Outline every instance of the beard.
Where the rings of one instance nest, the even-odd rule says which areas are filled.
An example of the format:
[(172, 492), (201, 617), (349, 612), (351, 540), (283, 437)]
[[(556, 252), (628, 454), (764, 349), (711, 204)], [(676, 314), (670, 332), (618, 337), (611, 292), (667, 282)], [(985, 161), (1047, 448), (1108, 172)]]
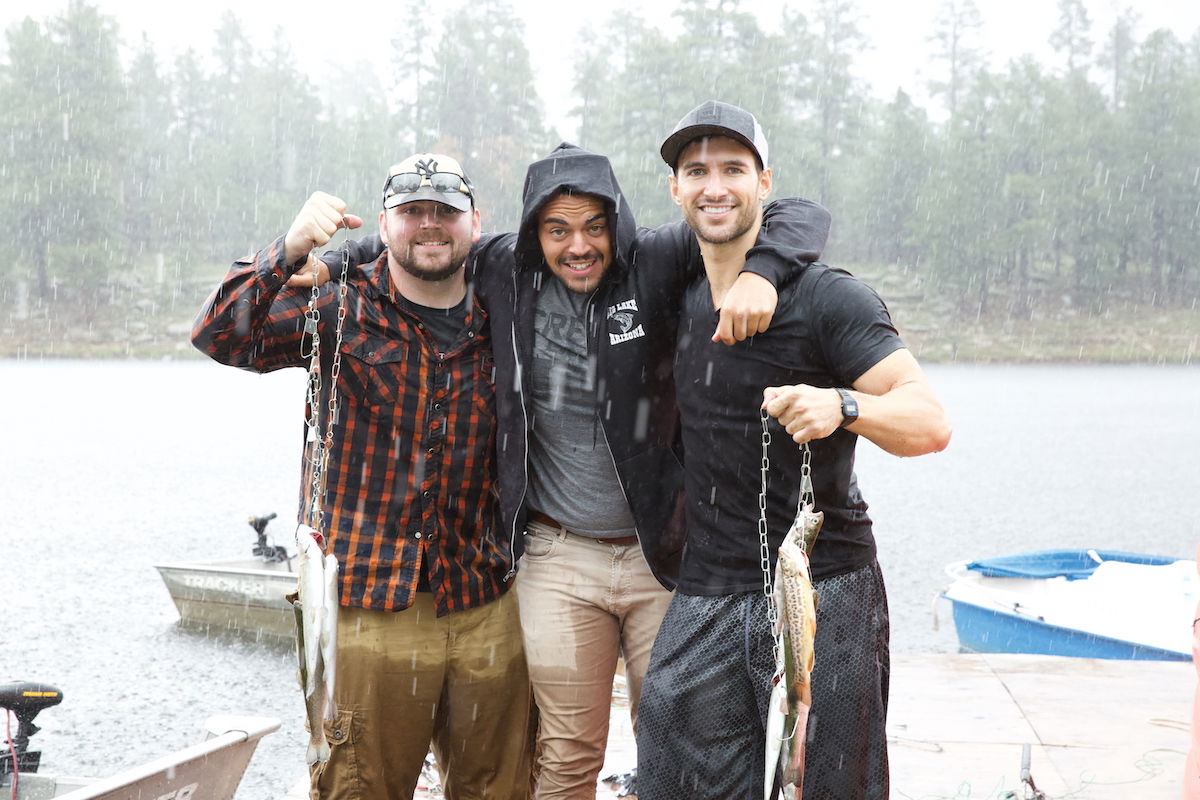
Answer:
[(716, 224), (708, 222), (698, 207), (685, 207), (684, 216), (686, 222), (700, 240), (710, 244), (724, 244), (734, 240), (751, 230), (758, 216), (760, 207), (752, 205), (742, 205), (733, 220)]
[(471, 246), (471, 241), (452, 243), (449, 254), (438, 257), (415, 253), (412, 244), (406, 244), (401, 247), (389, 246), (388, 250), (390, 258), (407, 273), (423, 281), (438, 282), (450, 278), (463, 267)]

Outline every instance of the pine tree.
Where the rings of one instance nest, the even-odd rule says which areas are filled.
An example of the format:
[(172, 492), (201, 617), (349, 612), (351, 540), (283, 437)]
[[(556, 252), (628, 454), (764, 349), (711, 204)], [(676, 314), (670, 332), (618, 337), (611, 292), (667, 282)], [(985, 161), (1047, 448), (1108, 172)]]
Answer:
[(945, 63), (946, 71), (945, 78), (931, 82), (930, 87), (934, 95), (944, 95), (946, 107), (951, 115), (956, 112), (959, 98), (967, 89), (972, 78), (985, 64), (985, 54), (978, 42), (984, 24), (977, 6), (973, 0), (943, 0), (931, 34), (928, 38), (937, 48), (934, 54), (936, 59)]
[(539, 98), (535, 88), (522, 23), (504, 0), (486, 0), (462, 6), (453, 16), (455, 24), (447, 29), (434, 50), (432, 76), (425, 83), (418, 101), (429, 106), (431, 128), (424, 132), (425, 143), (416, 149), (443, 152), (459, 158), (474, 183), (486, 230), (515, 230), (520, 218), (522, 185), (527, 164), (550, 149)]
[(118, 59), (116, 22), (80, 0), (71, 0), (64, 12), (42, 26), (28, 20), (8, 32), (9, 62), (5, 70), (4, 100), (23, 113), (7, 116), (4, 124), (10, 152), (21, 155), (11, 161), (13, 194), (6, 199), (12, 211), (13, 240), (21, 262), (30, 266), (37, 296), (45, 303), (55, 297), (80, 299), (87, 320), (93, 317), (113, 269), (125, 265), (121, 226), (123, 203), (120, 171), (128, 138), (127, 103)]
[(176, 117), (167, 76), (160, 73), (158, 61), (150, 41), (144, 36), (126, 79), (127, 98), (130, 114), (130, 143), (122, 169), (122, 190), (125, 204), (124, 229), (131, 259), (164, 258), (170, 246), (169, 230), (161, 223), (165, 209), (176, 204), (179, 179), (178, 164), (174, 161), (169, 135)]
[(925, 112), (916, 106), (904, 91), (897, 91), (895, 98), (883, 111), (866, 150), (855, 200), (847, 210), (862, 220), (855, 228), (864, 234), (845, 245), (860, 260), (902, 263), (915, 271), (922, 255), (913, 240), (918, 218), (923, 212), (923, 193), (929, 190), (928, 177), (936, 160), (937, 143), (934, 130)]
[(1090, 38), (1091, 23), (1083, 0), (1058, 0), (1059, 24), (1051, 34), (1049, 41), (1056, 51), (1064, 56), (1068, 74), (1086, 68), (1086, 60), (1091, 52), (1092, 42)]
[(1130, 61), (1136, 45), (1134, 34), (1140, 15), (1130, 6), (1124, 10), (1114, 23), (1104, 45), (1098, 62), (1109, 74), (1109, 87), (1110, 100), (1114, 108), (1119, 107), (1124, 100), (1126, 78), (1130, 65)]

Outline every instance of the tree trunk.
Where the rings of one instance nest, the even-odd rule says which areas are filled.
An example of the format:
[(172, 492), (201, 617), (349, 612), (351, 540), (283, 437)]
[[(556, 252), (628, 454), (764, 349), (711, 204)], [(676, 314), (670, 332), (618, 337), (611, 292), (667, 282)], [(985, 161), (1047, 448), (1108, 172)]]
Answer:
[(35, 281), (37, 296), (43, 305), (50, 300), (50, 284), (48, 270), (48, 262), (47, 245), (43, 242), (37, 244), (34, 248), (34, 259)]
[(989, 297), (989, 283), (986, 271), (981, 275), (977, 299), (977, 308), (976, 321), (978, 322), (987, 313)]
[(1162, 245), (1166, 234), (1163, 230), (1163, 214), (1161, 208), (1155, 207), (1152, 214), (1154, 234), (1152, 240), (1150, 263), (1150, 284), (1154, 306), (1159, 307), (1163, 306), (1163, 297), (1164, 291), (1162, 269), (1163, 262)]

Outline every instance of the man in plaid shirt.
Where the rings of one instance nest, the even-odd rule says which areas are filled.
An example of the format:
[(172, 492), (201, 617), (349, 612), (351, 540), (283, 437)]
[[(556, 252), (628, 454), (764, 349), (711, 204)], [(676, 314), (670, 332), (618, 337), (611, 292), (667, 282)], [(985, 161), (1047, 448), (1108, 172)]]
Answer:
[[(340, 411), (334, 422), (323, 506), (328, 547), (341, 564), (336, 719), (326, 727), (333, 755), (312, 769), (312, 798), (411, 798), (431, 740), (441, 771), (449, 798), (526, 798), (529, 791), (529, 688), (515, 596), (507, 595), (513, 555), (500, 527), (494, 486), (496, 471), (494, 365), (486, 314), (468, 290), (463, 269), (471, 244), (480, 238), (480, 219), (470, 183), (456, 159), (421, 153), (390, 169), (378, 225), (387, 250), (348, 280), (337, 391)], [(339, 228), (362, 225), (337, 199), (318, 191), (309, 199), (286, 234), (253, 256), (236, 262), (202, 310), (193, 330), (193, 344), (216, 361), (258, 372), (308, 364), (302, 352), (308, 291), (284, 285)], [(317, 413), (327, 414), (338, 308), (337, 292), (323, 292), (317, 302), (322, 390)]]

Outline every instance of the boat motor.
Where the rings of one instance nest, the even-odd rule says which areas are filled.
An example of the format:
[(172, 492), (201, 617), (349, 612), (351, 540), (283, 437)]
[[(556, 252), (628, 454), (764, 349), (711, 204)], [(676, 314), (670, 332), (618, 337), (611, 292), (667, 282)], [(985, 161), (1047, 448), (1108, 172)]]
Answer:
[(277, 517), (275, 512), (264, 516), (250, 517), (247, 522), (255, 531), (257, 535), (257, 541), (252, 549), (253, 555), (260, 557), (267, 562), (287, 562), (289, 558), (286, 548), (268, 543), (265, 531), (268, 523)]
[[(28, 751), (29, 739), (41, 729), (32, 723), (39, 711), (62, 702), (62, 692), (55, 687), (45, 684), (15, 681), (0, 684), (0, 707), (14, 713), (19, 723), (17, 733), (12, 742), (16, 758), (17, 772), (36, 773), (39, 766), (41, 751)], [(13, 759), (5, 757), (0, 760), (0, 776), (13, 771)]]

